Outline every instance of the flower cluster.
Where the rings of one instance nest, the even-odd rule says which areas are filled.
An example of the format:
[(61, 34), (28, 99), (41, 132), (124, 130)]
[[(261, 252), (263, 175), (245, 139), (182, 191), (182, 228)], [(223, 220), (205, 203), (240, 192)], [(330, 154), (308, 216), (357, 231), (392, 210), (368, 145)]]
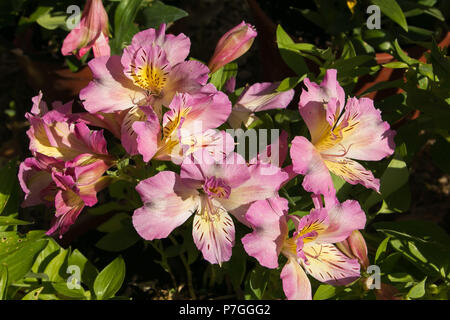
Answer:
[[(285, 131), (263, 151), (249, 160), (235, 151), (235, 139), (224, 128), (243, 128), (256, 118), (255, 113), (273, 109), (285, 109), (293, 99), (295, 90), (279, 91), (279, 83), (258, 83), (248, 86), (231, 102), (227, 94), (219, 90), (209, 81), (211, 74), (246, 52), (256, 36), (255, 28), (243, 22), (222, 36), (208, 66), (196, 60), (188, 60), (191, 40), (183, 34), (167, 34), (165, 25), (137, 33), (120, 55), (98, 54), (88, 63), (94, 78), (79, 95), (86, 112), (72, 114), (70, 104), (55, 103), (50, 111), (41, 94), (33, 99), (33, 107), (27, 115), (31, 127), (28, 131), (32, 156), (21, 163), (19, 177), (25, 196), (23, 207), (42, 203), (56, 208), (54, 223), (48, 233), (58, 232), (62, 236), (74, 222), (85, 206), (97, 204), (97, 193), (108, 185), (112, 179), (107, 171), (117, 165), (119, 159), (108, 153), (103, 132), (89, 129), (88, 125), (103, 128), (119, 139), (128, 159), (139, 157), (151, 166), (152, 161), (170, 161), (179, 168), (177, 172), (166, 170), (137, 181), (136, 189), (144, 204), (133, 212), (132, 222), (138, 234), (146, 240), (162, 239), (188, 220), (192, 225), (192, 238), (206, 261), (220, 265), (230, 259), (236, 241), (235, 224), (240, 223), (254, 230), (240, 239), (246, 252), (266, 268), (277, 268), (280, 261), (286, 261), (280, 276), (288, 299), (311, 299), (311, 287), (307, 274), (322, 282), (338, 285), (349, 284), (360, 277), (360, 262), (350, 252), (351, 243), (346, 241), (355, 231), (364, 228), (367, 217), (356, 200), (350, 200), (340, 203), (337, 199), (330, 172), (353, 184), (358, 184), (379, 191), (379, 180), (355, 160), (379, 160), (392, 154), (394, 149), (393, 132), (369, 99), (345, 98), (344, 89), (337, 83), (337, 70), (328, 70), (321, 85), (304, 80), (307, 90), (303, 90), (298, 106), (300, 114), (309, 129), (311, 140), (301, 136), (294, 137), (290, 151), (291, 165), (283, 166), (289, 152), (288, 135)], [(303, 188), (310, 193), (314, 206), (310, 213), (302, 217), (288, 213), (288, 201), (279, 195), (280, 188), (297, 175), (303, 175)], [(85, 13), (81, 31), (93, 24), (97, 29), (83, 36), (83, 41), (64, 50), (82, 55), (99, 41), (107, 45), (107, 28), (101, 14), (94, 23), (92, 14)], [(228, 92), (234, 92), (235, 79), (230, 79), (226, 86)], [(75, 35), (74, 30), (65, 41), (65, 47)], [(295, 230), (289, 232), (288, 221), (295, 225)]]

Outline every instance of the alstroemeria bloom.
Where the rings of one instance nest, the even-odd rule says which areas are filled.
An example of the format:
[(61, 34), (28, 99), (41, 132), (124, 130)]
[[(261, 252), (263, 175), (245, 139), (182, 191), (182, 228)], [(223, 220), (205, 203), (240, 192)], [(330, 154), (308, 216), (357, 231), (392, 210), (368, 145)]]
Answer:
[(42, 203), (48, 206), (54, 205), (56, 208), (56, 214), (51, 229), (46, 233), (50, 235), (59, 230), (60, 236), (72, 225), (85, 206), (94, 206), (97, 202), (96, 193), (108, 185), (110, 181), (110, 177), (103, 175), (107, 169), (111, 166), (111, 163), (101, 160), (90, 161), (86, 163), (84, 157), (78, 157), (78, 160), (66, 162), (49, 157), (36, 153), (34, 158), (28, 158), (20, 164), (18, 177), (20, 184), (25, 194), (25, 198), (22, 204), (22, 207), (34, 206)]
[(378, 161), (394, 153), (394, 139), (395, 132), (391, 130), (389, 124), (382, 120), (380, 111), (374, 107), (372, 100), (367, 98), (349, 98), (345, 105), (345, 92), (336, 80), (336, 70), (328, 70), (320, 86), (311, 82), (306, 78), (304, 82), (308, 90), (303, 90), (299, 104), (299, 111), (307, 126), (311, 135), (311, 142), (304, 137), (298, 136), (294, 138), (290, 152), (295, 172), (305, 175), (303, 183), (304, 189), (315, 194), (331, 194), (335, 192), (330, 172), (342, 178), (352, 184), (361, 184), (369, 188), (379, 191), (379, 180), (374, 177), (371, 171), (367, 170), (355, 160)]
[(144, 121), (148, 119), (147, 113), (142, 107), (151, 107), (161, 121), (162, 115), (162, 105), (168, 106), (177, 92), (195, 93), (207, 83), (209, 69), (198, 61), (185, 61), (189, 53), (190, 41), (183, 33), (177, 36), (165, 33), (165, 24), (162, 24), (158, 30), (150, 29), (138, 33), (134, 36), (130, 45), (124, 49), (122, 56), (101, 57), (91, 60), (89, 64), (93, 74), (94, 80), (80, 92), (80, 98), (84, 100), (83, 105), (91, 114), (99, 112), (108, 113), (124, 110), (128, 110), (122, 123), (121, 135), (122, 143), (127, 152), (132, 155), (137, 154), (136, 134), (132, 127), (135, 121)]
[(294, 90), (280, 91), (275, 90), (279, 87), (279, 82), (272, 83), (268, 82), (263, 83), (256, 83), (246, 88), (239, 97), (234, 105), (228, 122), (232, 128), (240, 128), (242, 123), (247, 127), (255, 120), (254, 112), (257, 112), (274, 109), (283, 109), (287, 107), (291, 101), (294, 95)]
[(56, 213), (51, 227), (47, 234), (50, 235), (58, 231), (61, 237), (75, 221), (85, 206), (91, 207), (97, 203), (97, 199), (96, 194), (107, 186), (110, 182), (111, 178), (107, 176), (103, 176), (104, 172), (111, 166), (102, 160), (98, 160), (85, 166), (76, 166), (67, 168), (64, 172), (53, 171), (52, 178), (56, 186), (56, 192), (54, 200), (55, 201)]
[(216, 46), (213, 56), (208, 65), (212, 73), (218, 70), (225, 65), (238, 58), (248, 51), (257, 35), (257, 33), (254, 27), (242, 21), (241, 23), (224, 34), (220, 39)]
[(69, 161), (75, 163), (81, 163), (81, 158), (86, 163), (101, 159), (107, 161), (112, 161), (112, 158), (108, 154), (106, 147), (106, 141), (103, 136), (103, 131), (90, 130), (85, 123), (74, 123), (69, 120), (70, 116), (71, 103), (61, 106), (56, 109), (44, 113), (39, 109), (33, 107), (32, 111), (38, 114), (33, 114), (27, 113), (26, 116), (30, 123), (30, 128), (27, 132), (30, 142), (29, 148), (33, 154), (38, 153), (62, 161)]
[(80, 22), (67, 36), (64, 40), (61, 51), (64, 56), (74, 54), (80, 59), (83, 56), (92, 48), (95, 57), (108, 56), (110, 55), (110, 48), (108, 42), (108, 37), (109, 33), (108, 26), (108, 16), (102, 3), (102, 0), (88, 0), (83, 10)]
[[(341, 204), (336, 201), (331, 201), (324, 209), (319, 201), (315, 201), (316, 208), (311, 210), (310, 214), (301, 218), (293, 215), (287, 215), (288, 205), (287, 201), (281, 197), (254, 202), (250, 207), (245, 216), (255, 230), (241, 239), (247, 253), (256, 258), (261, 265), (270, 268), (278, 268), (278, 257), (281, 252), (287, 259), (280, 276), (283, 284), (283, 289), (288, 299), (311, 299), (312, 295), (310, 282), (306, 274), (311, 275), (319, 281), (334, 285), (346, 285), (360, 277), (360, 265), (356, 259), (350, 259), (337, 249), (333, 244), (347, 238), (353, 230), (363, 228), (367, 220), (357, 201), (348, 200)], [(289, 238), (287, 223), (288, 218), (295, 223), (295, 232)]]
[(164, 171), (139, 183), (136, 188), (145, 206), (135, 210), (133, 217), (133, 224), (140, 236), (147, 240), (166, 238), (174, 229), (184, 223), (193, 214), (193, 239), (198, 249), (202, 251), (204, 258), (211, 263), (220, 264), (230, 259), (235, 237), (235, 227), (230, 214), (234, 215), (239, 219), (243, 219), (242, 207), (254, 201), (276, 196), (278, 189), (287, 176), (278, 168), (273, 175), (262, 175), (260, 171), (260, 165), (254, 165), (249, 167), (241, 156), (233, 152), (221, 161), (217, 161), (204, 150), (196, 151), (196, 156), (187, 157), (182, 163), (180, 175), (169, 171)]
[[(163, 117), (161, 127), (158, 118), (150, 107), (142, 107), (147, 116), (147, 120), (134, 122), (132, 128), (136, 132), (138, 152), (143, 155), (144, 161), (148, 162), (154, 157), (161, 160), (170, 160), (180, 162), (188, 155), (202, 148), (207, 148), (211, 151), (218, 150), (222, 156), (234, 150), (234, 141), (231, 136), (227, 137), (224, 133), (213, 130), (223, 124), (229, 116), (231, 109), (231, 103), (226, 95), (218, 90), (213, 85), (208, 84), (195, 94), (178, 93), (173, 99), (168, 110)], [(224, 150), (219, 150), (221, 146)]]
[(22, 189), (25, 194), (24, 200), (21, 206), (26, 207), (42, 204), (49, 206), (54, 203), (54, 197), (56, 193), (56, 186), (52, 178), (52, 171), (63, 171), (65, 166), (64, 162), (35, 152), (35, 156), (26, 159), (20, 164), (19, 169), (18, 178)]

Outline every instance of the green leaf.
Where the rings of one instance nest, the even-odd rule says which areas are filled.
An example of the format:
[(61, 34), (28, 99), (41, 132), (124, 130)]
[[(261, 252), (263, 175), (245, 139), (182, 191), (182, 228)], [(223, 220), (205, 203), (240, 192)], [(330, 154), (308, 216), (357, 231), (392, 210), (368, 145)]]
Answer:
[(114, 18), (114, 22), (115, 34), (113, 38), (110, 42), (112, 54), (120, 54), (125, 46), (130, 43), (133, 36), (139, 31), (138, 27), (133, 23), (139, 10), (142, 4), (143, 0), (122, 0), (117, 7), (115, 13)]
[(57, 283), (52, 283), (52, 286), (58, 294), (58, 295), (62, 295), (64, 297), (80, 300), (84, 300), (86, 299), (86, 295), (84, 290), (80, 285), (80, 288), (76, 288), (70, 289), (69, 288), (66, 282), (55, 282)]
[(323, 284), (318, 287), (313, 297), (313, 300), (324, 300), (329, 299), (335, 296), (336, 294), (337, 288), (331, 285), (325, 284)]
[(233, 77), (236, 77), (238, 69), (238, 67), (237, 63), (229, 63), (212, 74), (210, 78), (210, 83), (212, 83), (218, 90), (222, 90), (229, 79)]
[(400, 46), (397, 39), (395, 39), (393, 43), (393, 46), (396, 54), (400, 60), (409, 65), (421, 64), (420, 63), (420, 61), (410, 57), (406, 54)]
[(266, 290), (269, 279), (269, 270), (265, 268), (257, 266), (251, 272), (249, 276), (249, 287), (251, 291), (255, 296), (257, 299), (261, 300)]
[(49, 30), (53, 30), (59, 27), (67, 30), (66, 24), (66, 20), (67, 16), (64, 12), (56, 12), (52, 14), (51, 12), (53, 9), (51, 6), (45, 13), (39, 16), (36, 20), (37, 23), (44, 28)]
[(173, 6), (167, 5), (160, 1), (153, 1), (149, 6), (144, 8), (141, 13), (144, 18), (144, 24), (145, 28), (156, 28), (160, 26), (160, 24), (164, 23), (169, 24), (167, 23), (173, 22), (189, 15), (187, 12), (183, 10)]
[(445, 231), (435, 224), (428, 221), (411, 220), (409, 221), (383, 222), (375, 223), (374, 226), (376, 230), (385, 234), (391, 237), (390, 243), (393, 248), (400, 253), (418, 268), (428, 274), (445, 279), (450, 279), (450, 238)]
[(380, 7), (381, 12), (399, 25), (407, 32), (408, 32), (408, 25), (405, 17), (403, 12), (401, 8), (398, 4), (396, 0), (371, 0), (372, 3)]
[(333, 61), (330, 67), (337, 69), (338, 73), (338, 81), (347, 77), (354, 77), (359, 75), (360, 70), (365, 70), (361, 66), (369, 61), (373, 60), (373, 56), (365, 55), (359, 55), (354, 57), (346, 59), (340, 59)]
[(22, 300), (38, 300), (40, 294), (44, 288), (45, 287), (41, 287), (31, 291), (22, 298)]
[[(58, 254), (61, 248), (56, 242), (53, 238), (48, 238), (48, 243), (46, 247), (40, 253), (36, 259), (32, 267), (31, 272), (35, 273), (36, 274), (44, 274), (43, 272), (52, 259)], [(45, 277), (49, 277), (46, 274)]]
[(390, 237), (388, 236), (381, 242), (377, 249), (375, 256), (375, 264), (377, 264), (380, 259), (380, 258), (384, 256), (386, 252), (388, 244), (389, 244)]
[[(0, 185), (0, 215), (5, 208), (8, 201), (11, 195), (12, 190), (15, 184), (13, 183), (17, 178), (17, 169), (11, 160), (7, 165), (0, 169), (0, 176), (2, 179)], [(0, 222), (1, 224), (1, 219)]]
[(401, 283), (414, 282), (414, 278), (410, 275), (406, 273), (393, 273), (387, 275), (388, 279), (392, 282), (399, 282)]
[(289, 77), (282, 80), (276, 90), (278, 92), (282, 92), (290, 90), (295, 88), (299, 83), (303, 81), (306, 76), (306, 74), (301, 77)]
[(345, 199), (352, 189), (352, 185), (348, 184), (345, 180), (338, 176), (332, 173), (331, 174), (332, 180), (336, 191), (336, 195), (337, 195), (339, 199)]
[(8, 271), (7, 267), (0, 264), (0, 300), (6, 300), (7, 287), (8, 281)]
[(13, 253), (9, 254), (4, 258), (0, 259), (0, 264), (7, 266), (8, 270), (8, 274), (10, 283), (13, 283), (18, 280), (24, 277), (30, 270), (33, 264), (36, 257), (37, 257), (41, 250), (43, 250), (47, 244), (47, 239), (40, 239), (22, 246), (19, 250), (14, 251)]
[(395, 69), (408, 68), (408, 64), (407, 64), (403, 62), (391, 62), (389, 63), (384, 64), (381, 66), (388, 68)]
[(54, 282), (63, 281), (64, 279), (61, 274), (65, 274), (67, 263), (67, 257), (70, 251), (62, 248), (59, 251), (58, 255), (55, 256), (45, 268), (44, 273), (48, 275), (50, 281)]
[(107, 234), (98, 241), (95, 245), (96, 247), (106, 251), (115, 252), (122, 251), (130, 247), (142, 238), (137, 234), (137, 233), (131, 222), (131, 218), (128, 216), (126, 219), (122, 220), (122, 225), (120, 229), (113, 232)]
[(393, 158), (384, 172), (380, 180), (380, 191), (381, 195), (377, 193), (373, 192), (365, 202), (364, 207), (368, 209), (383, 199), (387, 199), (393, 192), (401, 188), (404, 184), (408, 182), (409, 175), (409, 171), (407, 167), (406, 163), (398, 157)]
[(287, 65), (300, 77), (306, 75), (309, 71), (309, 70), (305, 62), (303, 57), (300, 53), (299, 49), (295, 45), (295, 43), (290, 37), (283, 29), (280, 24), (278, 25), (276, 33), (278, 48), (281, 56)]
[(93, 289), (94, 282), (99, 272), (91, 262), (76, 248), (72, 253), (68, 259), (68, 266), (72, 266), (74, 265), (79, 267), (81, 275), (81, 282), (86, 285), (90, 288)]
[(407, 297), (414, 299), (418, 299), (423, 297), (425, 294), (425, 285), (427, 277), (425, 277), (422, 281), (413, 286), (410, 290), (407, 295)]
[(125, 277), (125, 264), (123, 259), (120, 255), (100, 272), (95, 280), (94, 285), (94, 291), (97, 299), (102, 300), (108, 299), (113, 297), (121, 287)]
[(35, 231), (31, 231), (25, 235), (23, 235), (15, 231), (0, 232), (0, 262), (5, 258), (29, 244), (31, 244), (37, 240), (43, 237), (46, 231)]
[(4, 226), (21, 225), (25, 225), (32, 224), (32, 222), (24, 221), (7, 216), (0, 216), (0, 226)]
[(104, 233), (108, 233), (118, 231), (123, 228), (124, 224), (123, 222), (130, 219), (130, 215), (126, 213), (122, 212), (116, 214), (109, 219), (98, 227), (97, 230)]
[(409, 184), (405, 184), (397, 190), (390, 194), (387, 198), (383, 200), (381, 208), (378, 210), (377, 214), (389, 214), (399, 212), (397, 213), (405, 212), (409, 209), (411, 202), (411, 192)]

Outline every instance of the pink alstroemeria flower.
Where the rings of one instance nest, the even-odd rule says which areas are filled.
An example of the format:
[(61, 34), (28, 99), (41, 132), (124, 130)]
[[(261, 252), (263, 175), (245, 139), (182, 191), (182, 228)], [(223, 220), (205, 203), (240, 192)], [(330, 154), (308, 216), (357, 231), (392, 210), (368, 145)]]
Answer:
[(311, 82), (306, 78), (304, 82), (308, 90), (303, 90), (299, 104), (299, 111), (307, 126), (311, 135), (311, 142), (304, 137), (298, 136), (294, 138), (290, 152), (294, 171), (305, 176), (303, 183), (304, 189), (316, 194), (331, 194), (335, 192), (330, 172), (342, 178), (352, 184), (360, 184), (379, 192), (379, 180), (374, 177), (371, 171), (367, 170), (355, 160), (378, 161), (394, 153), (394, 138), (395, 132), (391, 130), (389, 124), (382, 120), (380, 111), (374, 107), (372, 100), (367, 98), (349, 98), (345, 105), (345, 94), (343, 89), (337, 81), (337, 70), (329, 69), (320, 85)]
[(54, 203), (54, 197), (56, 193), (56, 186), (52, 178), (52, 171), (63, 171), (65, 166), (65, 162), (37, 153), (36, 152), (35, 157), (27, 158), (20, 164), (18, 176), (20, 185), (25, 195), (24, 200), (21, 205), (23, 207), (27, 207), (42, 204), (49, 206)]
[[(62, 161), (68, 161), (81, 164), (81, 159), (86, 162), (94, 161), (100, 159), (107, 161), (112, 161), (112, 157), (108, 153), (106, 147), (106, 141), (103, 136), (103, 131), (91, 131), (85, 123), (76, 123), (70, 121), (70, 117), (71, 103), (59, 106), (54, 104), (57, 108), (53, 110), (46, 112), (46, 104), (37, 99), (38, 104), (34, 104), (32, 110), (33, 114), (27, 112), (26, 117), (30, 123), (30, 128), (27, 132), (30, 142), (29, 148), (33, 154), (38, 153)], [(43, 109), (39, 109), (36, 105), (40, 105)]]
[(111, 182), (111, 178), (107, 176), (103, 176), (104, 172), (111, 166), (102, 160), (98, 160), (90, 164), (83, 166), (77, 166), (68, 168), (63, 172), (53, 171), (52, 177), (57, 189), (55, 197), (55, 201), (56, 213), (51, 227), (47, 234), (50, 235), (58, 231), (61, 237), (77, 219), (85, 206), (91, 207), (97, 203), (97, 199), (96, 194), (107, 186)]
[(96, 193), (108, 185), (112, 178), (103, 175), (108, 168), (111, 167), (111, 163), (100, 160), (81, 165), (85, 160), (80, 156), (78, 161), (72, 162), (65, 162), (37, 153), (34, 158), (28, 158), (20, 164), (18, 177), (21, 187), (25, 194), (24, 200), (21, 206), (26, 207), (37, 205), (42, 203), (49, 207), (53, 205), (56, 207), (56, 214), (51, 229), (46, 233), (50, 235), (59, 230), (60, 236), (72, 225), (85, 206), (94, 206), (97, 202)]
[(154, 157), (161, 160), (170, 160), (180, 163), (188, 155), (202, 148), (208, 148), (213, 154), (216, 150), (220, 158), (234, 150), (234, 140), (223, 132), (212, 130), (223, 124), (229, 116), (231, 109), (231, 103), (225, 94), (217, 90), (212, 84), (208, 84), (195, 94), (177, 93), (169, 106), (169, 110), (164, 114), (161, 126), (157, 116), (150, 107), (141, 107), (147, 115), (147, 120), (134, 122), (132, 127), (137, 136), (137, 148), (139, 153), (143, 155), (143, 161), (148, 162)]
[(166, 238), (174, 229), (184, 223), (193, 214), (193, 239), (198, 249), (202, 251), (204, 258), (211, 263), (220, 264), (230, 259), (235, 237), (235, 228), (230, 213), (234, 215), (239, 219), (243, 218), (241, 208), (251, 202), (276, 196), (278, 189), (287, 176), (278, 168), (273, 175), (262, 175), (260, 171), (261, 165), (248, 166), (243, 158), (236, 153), (231, 153), (219, 162), (204, 150), (200, 150), (193, 156), (187, 158), (182, 162), (180, 175), (169, 171), (161, 172), (152, 177), (140, 182), (136, 188), (145, 206), (135, 210), (133, 217), (133, 224), (140, 236), (147, 240)]
[(220, 68), (238, 58), (248, 51), (257, 35), (257, 33), (254, 27), (242, 21), (240, 24), (231, 29), (222, 36), (216, 46), (213, 56), (208, 65), (212, 73), (220, 69)]
[(134, 36), (130, 45), (124, 49), (122, 56), (103, 57), (94, 59), (89, 62), (94, 79), (87, 87), (81, 90), (80, 94), (84, 107), (91, 113), (103, 112), (108, 113), (124, 110), (128, 110), (122, 122), (121, 137), (123, 146), (130, 155), (138, 154), (136, 139), (136, 134), (132, 128), (135, 121), (145, 121), (149, 116), (144, 107), (151, 107), (161, 121), (162, 115), (162, 105), (168, 106), (177, 92), (194, 93), (200, 90), (207, 82), (209, 69), (198, 61), (185, 61), (189, 53), (190, 47), (190, 40), (183, 34), (176, 36), (169, 34), (165, 34), (165, 24), (162, 24), (158, 30), (150, 29), (138, 33)]
[[(256, 258), (261, 265), (270, 268), (278, 268), (278, 257), (281, 252), (288, 260), (283, 269), (280, 276), (282, 280), (284, 291), (288, 299), (299, 299), (303, 300), (312, 298), (311, 286), (307, 274), (311, 275), (319, 281), (334, 285), (346, 285), (360, 277), (360, 266), (357, 259), (350, 259), (337, 249), (334, 244), (347, 238), (354, 230), (364, 228), (366, 218), (357, 201), (348, 200), (341, 204), (334, 200), (324, 208), (316, 197), (315, 203), (316, 208), (311, 210), (310, 214), (301, 218), (293, 215), (287, 215), (288, 201), (279, 197), (255, 202), (251, 205), (245, 216), (255, 231), (242, 238), (242, 242), (247, 253)], [(293, 221), (296, 228), (293, 235), (289, 238), (287, 223), (288, 218)]]
[(92, 47), (95, 57), (108, 56), (110, 55), (110, 48), (108, 42), (109, 31), (108, 28), (108, 16), (102, 3), (102, 0), (88, 0), (84, 8), (79, 25), (74, 28), (67, 36), (64, 40), (61, 51), (64, 56), (75, 54), (78, 59), (82, 58)]
[(287, 107), (291, 101), (294, 95), (294, 90), (292, 89), (285, 91), (279, 91), (275, 90), (279, 87), (279, 82), (272, 83), (268, 82), (263, 83), (256, 83), (246, 88), (239, 97), (232, 109), (232, 112), (228, 120), (228, 122), (232, 128), (240, 128), (242, 123), (247, 127), (256, 119), (254, 113), (274, 109), (283, 109)]

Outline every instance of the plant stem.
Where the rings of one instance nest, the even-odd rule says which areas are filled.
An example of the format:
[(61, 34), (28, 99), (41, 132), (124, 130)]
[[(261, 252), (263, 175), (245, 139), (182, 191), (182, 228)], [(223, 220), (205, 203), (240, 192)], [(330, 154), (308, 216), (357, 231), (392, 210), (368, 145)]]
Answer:
[(149, 241), (149, 242), (153, 247), (161, 256), (161, 265), (170, 276), (173, 284), (173, 287), (176, 289), (178, 287), (175, 276), (173, 274), (169, 264), (168, 263), (167, 259), (164, 253), (164, 249), (161, 241), (157, 240), (154, 241), (157, 242), (157, 244), (153, 243), (153, 241)]
[[(182, 253), (179, 254), (179, 255), (184, 266), (186, 271), (187, 281), (188, 288), (190, 295), (192, 299), (196, 299), (196, 296), (195, 291), (193, 287), (192, 277), (192, 273), (190, 267), (184, 254)], [(178, 246), (178, 242), (176, 240), (173, 236), (169, 236), (169, 238), (172, 242), (174, 245)]]

